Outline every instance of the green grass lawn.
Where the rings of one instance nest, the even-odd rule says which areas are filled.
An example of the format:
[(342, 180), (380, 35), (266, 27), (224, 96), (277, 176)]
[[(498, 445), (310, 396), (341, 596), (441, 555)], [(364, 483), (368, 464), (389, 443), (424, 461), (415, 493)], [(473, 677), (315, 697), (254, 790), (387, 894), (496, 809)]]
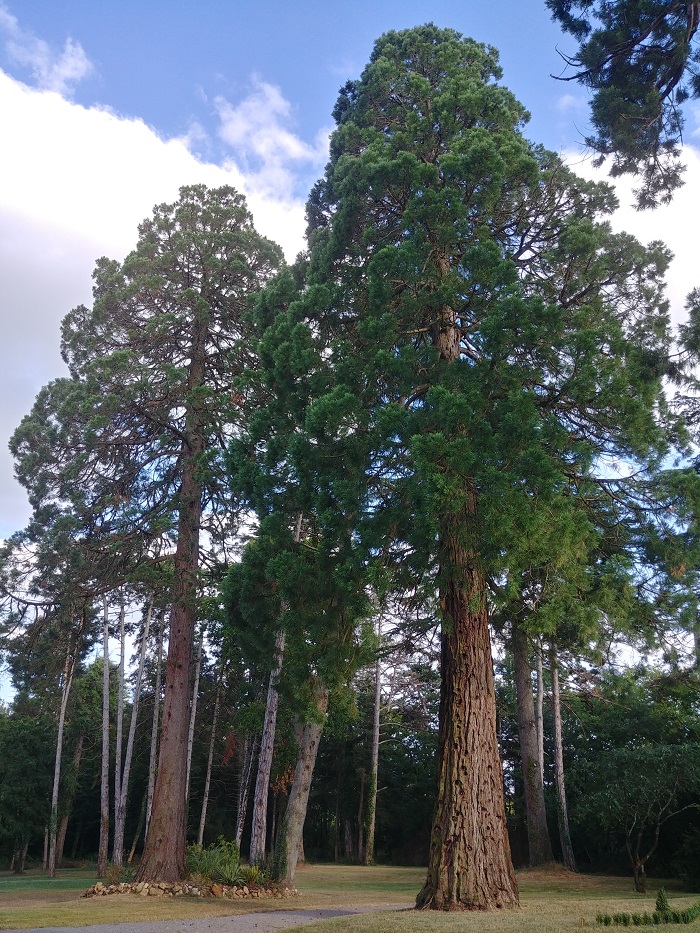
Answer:
[[(548, 870), (520, 872), (521, 909), (513, 911), (451, 914), (410, 911), (425, 875), (425, 869), (378, 866), (307, 865), (300, 868), (296, 879), (301, 897), (284, 901), (253, 900), (235, 903), (215, 899), (143, 898), (133, 895), (117, 895), (101, 898), (81, 898), (82, 892), (96, 880), (92, 873), (76, 870), (61, 870), (53, 881), (36, 872), (19, 877), (0, 872), (0, 929), (35, 929), (44, 926), (78, 926), (96, 923), (116, 924), (120, 922), (177, 919), (196, 919), (264, 910), (362, 906), (404, 908), (400, 911), (338, 918), (294, 929), (302, 933), (450, 933), (454, 931), (489, 933), (556, 933), (594, 926), (597, 912), (653, 911), (658, 885), (651, 880), (647, 896), (634, 894), (631, 878), (570, 874), (556, 867)], [(670, 890), (671, 906), (687, 907), (699, 898), (695, 895)]]

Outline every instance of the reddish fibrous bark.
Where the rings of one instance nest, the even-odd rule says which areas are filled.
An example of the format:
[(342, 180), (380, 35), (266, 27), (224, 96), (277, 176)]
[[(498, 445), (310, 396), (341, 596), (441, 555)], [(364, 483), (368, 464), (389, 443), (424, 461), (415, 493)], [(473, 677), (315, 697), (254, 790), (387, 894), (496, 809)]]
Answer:
[(438, 787), (431, 839), (428, 876), (417, 900), (417, 907), (447, 910), (486, 909), (518, 906), (519, 900), (506, 826), (502, 771), (497, 742), (495, 696), (484, 576), (473, 565), (467, 553), (454, 535), (444, 532), (442, 538), (443, 565), (440, 591), (443, 610), (442, 673), (438, 746)]
[[(438, 582), (443, 621), (441, 651), (441, 688), (438, 743), (438, 785), (431, 837), (428, 876), (415, 905), (421, 909), (463, 910), (511, 907), (519, 905), (518, 889), (512, 862), (505, 815), (502, 768), (497, 743), (495, 693), (486, 597), (486, 580), (468, 543), (477, 515), (477, 492), (469, 478), (463, 477), (460, 501), (445, 504), (438, 549), (440, 566)], [(434, 342), (443, 361), (452, 364), (460, 360), (461, 336), (455, 312), (447, 306), (439, 310)], [(444, 255), (436, 261), (442, 276), (448, 276), (450, 264)]]
[(187, 771), (187, 749), (190, 719), (191, 677), (196, 610), (197, 580), (202, 504), (202, 482), (199, 476), (200, 461), (206, 447), (202, 429), (203, 419), (196, 390), (203, 384), (206, 354), (207, 314), (197, 314), (192, 327), (192, 353), (188, 381), (192, 399), (186, 417), (186, 432), (182, 452), (182, 479), (178, 504), (178, 534), (174, 565), (174, 576), (158, 770), (150, 819), (144, 852), (137, 874), (137, 880), (178, 881), (186, 875)]

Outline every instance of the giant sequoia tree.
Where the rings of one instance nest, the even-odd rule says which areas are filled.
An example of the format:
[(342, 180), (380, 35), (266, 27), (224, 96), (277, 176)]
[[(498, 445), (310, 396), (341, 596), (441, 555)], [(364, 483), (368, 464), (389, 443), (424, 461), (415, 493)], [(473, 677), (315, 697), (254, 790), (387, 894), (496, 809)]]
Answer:
[(96, 265), (93, 308), (78, 307), (64, 319), (62, 351), (72, 377), (48, 388), (16, 439), (16, 454), (26, 469), (42, 450), (59, 469), (42, 471), (41, 502), (68, 503), (83, 516), (91, 516), (97, 537), (137, 547), (150, 559), (157, 556), (154, 544), (172, 551), (173, 584), (163, 721), (157, 782), (140, 877), (175, 880), (185, 873), (186, 794), (185, 790), (193, 636), (196, 617), (200, 535), (204, 521), (210, 546), (222, 546), (236, 516), (224, 480), (223, 451), (241, 417), (241, 399), (231, 398), (231, 381), (250, 360), (250, 339), (241, 322), (247, 303), (281, 261), (280, 249), (256, 233), (242, 196), (230, 188), (211, 190), (198, 186), (181, 189), (178, 203), (156, 207), (152, 218), (140, 225), (138, 245), (122, 264), (103, 259)]
[(584, 550), (591, 526), (569, 493), (572, 476), (588, 474), (605, 456), (643, 457), (658, 438), (650, 410), (661, 403), (658, 378), (665, 365), (666, 323), (659, 279), (668, 257), (660, 247), (647, 252), (632, 237), (616, 236), (595, 217), (615, 205), (609, 189), (576, 180), (555, 157), (529, 146), (520, 133), (526, 114), (513, 96), (496, 82), (500, 75), (495, 51), (432, 25), (381, 37), (362, 76), (344, 87), (336, 107), (330, 164), (309, 199), (310, 261), (307, 286), (299, 298), (289, 297), (269, 325), (261, 354), (270, 387), (280, 396), (289, 391), (288, 424), (266, 444), (278, 490), (287, 476), (299, 491), (315, 490), (315, 520), (324, 541), (345, 523), (354, 526), (353, 547), (364, 552), (367, 565), (391, 566), (396, 587), (432, 580), (442, 608), (442, 678), (437, 793), (428, 876), (417, 904), (442, 910), (516, 905), (518, 898), (506, 831), (501, 769), (496, 741), (494, 689), (488, 623), (488, 580), (533, 560), (528, 541), (538, 540), (537, 560)]

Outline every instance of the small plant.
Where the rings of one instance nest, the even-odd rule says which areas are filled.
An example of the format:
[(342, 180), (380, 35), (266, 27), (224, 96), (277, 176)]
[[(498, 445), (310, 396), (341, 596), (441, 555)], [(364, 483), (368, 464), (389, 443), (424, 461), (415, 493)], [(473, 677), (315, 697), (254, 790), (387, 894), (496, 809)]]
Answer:
[(106, 869), (104, 881), (105, 885), (115, 885), (121, 882), (127, 882), (132, 881), (135, 875), (135, 871), (134, 867), (118, 866), (110, 863)]
[(187, 849), (187, 865), (190, 875), (207, 882), (233, 885), (243, 884), (242, 869), (239, 850), (235, 843), (219, 837), (216, 842), (205, 848), (199, 845), (190, 845)]
[(269, 878), (269, 874), (261, 865), (256, 864), (252, 865), (245, 865), (241, 866), (241, 875), (243, 882), (247, 885), (263, 885)]
[(687, 924), (691, 923), (700, 916), (700, 902), (683, 910), (674, 910), (670, 906), (665, 890), (662, 888), (658, 893), (655, 910), (652, 914), (648, 913), (641, 914), (617, 913), (613, 915), (605, 914), (598, 914), (596, 918), (596, 924), (605, 926), (616, 925), (628, 926), (632, 925), (637, 926), (671, 924)]
[(660, 914), (668, 914), (671, 910), (670, 904), (664, 887), (659, 890), (656, 900), (655, 907), (656, 912)]

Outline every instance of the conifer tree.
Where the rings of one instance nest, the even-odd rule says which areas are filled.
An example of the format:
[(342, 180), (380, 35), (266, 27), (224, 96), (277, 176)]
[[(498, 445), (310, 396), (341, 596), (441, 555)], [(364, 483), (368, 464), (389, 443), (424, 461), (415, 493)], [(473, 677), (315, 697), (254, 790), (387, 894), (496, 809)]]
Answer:
[(586, 518), (566, 494), (571, 475), (584, 475), (607, 457), (628, 456), (638, 463), (662, 442), (652, 412), (664, 405), (658, 379), (667, 366), (667, 321), (661, 277), (669, 256), (657, 245), (647, 251), (630, 236), (616, 236), (597, 217), (615, 206), (609, 189), (580, 182), (553, 156), (528, 145), (521, 132), (527, 114), (500, 84), (496, 52), (452, 32), (430, 25), (381, 37), (361, 78), (345, 86), (336, 105), (330, 164), (308, 203), (310, 255), (307, 282), (297, 295), (287, 293), (267, 322), (260, 350), (262, 370), (280, 415), (260, 448), (268, 463), (267, 512), (292, 482), (298, 508), (315, 517), (318, 534), (339, 560), (352, 550), (358, 583), (373, 566), (391, 566), (395, 588), (430, 579), (438, 591), (442, 616), (442, 678), (437, 795), (428, 875), (418, 906), (445, 909), (506, 907), (519, 902), (506, 833), (501, 771), (497, 745), (487, 597), (489, 581), (508, 570), (515, 581), (528, 548), (513, 545), (535, 539), (546, 553), (589, 532)]
[[(210, 191), (201, 185), (182, 188), (177, 203), (159, 205), (140, 227), (137, 246), (122, 264), (102, 258), (95, 267), (93, 306), (73, 309), (62, 323), (62, 353), (71, 377), (48, 386), (16, 435), (15, 444), (22, 476), (36, 487), (36, 506), (74, 516), (79, 538), (90, 532), (100, 545), (122, 557), (126, 569), (171, 552), (173, 568), (168, 655), (158, 774), (140, 878), (176, 881), (185, 874), (186, 764), (193, 637), (196, 618), (202, 529), (220, 559), (236, 526), (237, 511), (226, 486), (222, 452), (243, 417), (241, 399), (232, 396), (232, 380), (252, 361), (250, 336), (242, 322), (249, 301), (282, 262), (280, 249), (255, 231), (243, 197), (230, 187)], [(40, 484), (32, 476), (32, 463), (40, 466)]]

